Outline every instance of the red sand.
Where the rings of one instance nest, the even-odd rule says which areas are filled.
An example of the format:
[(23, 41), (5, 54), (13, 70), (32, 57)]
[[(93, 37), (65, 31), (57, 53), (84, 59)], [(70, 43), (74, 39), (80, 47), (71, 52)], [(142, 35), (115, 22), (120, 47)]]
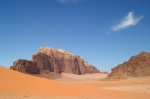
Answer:
[[(101, 81), (95, 80), (87, 81), (63, 82), (51, 80), (43, 78), (40, 78), (33, 76), (21, 73), (8, 69), (4, 67), (0, 66), (0, 98), (5, 99), (20, 99), (18, 98), (25, 99), (38, 99), (36, 98), (43, 99), (92, 99), (149, 99), (150, 97), (150, 77), (138, 78), (131, 79), (119, 81)], [(135, 90), (130, 90), (133, 89)]]

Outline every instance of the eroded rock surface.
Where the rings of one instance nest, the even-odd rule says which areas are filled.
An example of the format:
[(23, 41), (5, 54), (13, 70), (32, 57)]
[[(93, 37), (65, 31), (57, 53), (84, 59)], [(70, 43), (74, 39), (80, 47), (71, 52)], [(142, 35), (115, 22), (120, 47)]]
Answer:
[[(29, 69), (30, 67), (32, 68), (33, 66), (38, 68), (40, 73), (43, 73), (54, 72), (59, 74), (63, 72), (68, 73), (79, 74), (77, 75), (88, 73), (99, 73), (100, 71), (98, 69), (91, 65), (89, 65), (89, 63), (84, 61), (81, 57), (73, 54), (61, 49), (59, 50), (57, 50), (53, 48), (43, 47), (44, 48), (40, 48), (32, 57), (32, 61), (26, 61), (25, 59), (22, 63), (22, 61), (17, 62), (19, 61), (14, 62), (14, 66), (11, 67), (11, 69), (15, 69), (16, 70), (25, 72), (24, 68), (28, 67)], [(26, 62), (30, 62), (34, 65), (32, 66), (24, 65)], [(25, 61), (25, 63), (24, 62)]]
[(36, 62), (29, 61), (29, 60), (20, 59), (16, 61), (12, 64), (14, 65), (9, 68), (20, 72), (31, 74), (39, 74), (39, 72), (40, 74), (39, 69)]
[(49, 48), (45, 47), (44, 48), (40, 48), (38, 52), (37, 53), (33, 55), (32, 60), (32, 61), (36, 62), (38, 66), (40, 69), (41, 70), (48, 70), (52, 72), (60, 73), (64, 72), (69, 73), (77, 74), (94, 73), (98, 72), (100, 71), (95, 68), (95, 67), (91, 65), (92, 66), (87, 66), (85, 65), (85, 61), (79, 56), (73, 54), (61, 49), (62, 50), (57, 50), (53, 48)]
[(108, 78), (116, 79), (120, 79), (130, 77), (146, 76), (150, 76), (150, 53), (146, 52), (141, 52), (141, 53), (137, 55), (132, 57), (126, 62), (124, 62), (124, 63), (117, 66), (111, 69), (111, 74), (108, 75)]

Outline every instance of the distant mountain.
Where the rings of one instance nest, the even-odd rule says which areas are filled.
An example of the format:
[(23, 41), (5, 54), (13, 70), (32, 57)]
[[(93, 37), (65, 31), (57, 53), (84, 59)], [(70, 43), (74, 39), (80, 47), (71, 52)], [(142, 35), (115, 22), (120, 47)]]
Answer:
[(71, 73), (81, 75), (79, 74), (94, 73), (99, 73), (100, 71), (98, 69), (91, 65), (79, 56), (75, 55), (64, 50), (63, 49), (57, 50), (53, 48), (43, 47), (44, 48), (40, 48), (32, 57), (32, 61), (26, 60), (24, 60), (20, 59), (14, 62), (13, 66), (10, 67), (10, 69), (16, 70), (21, 72), (33, 74), (43, 73), (47, 73), (52, 72), (57, 73), (59, 74), (63, 72), (67, 73)]
[(111, 73), (109, 74), (107, 78), (116, 79), (120, 79), (129, 77), (133, 77), (146, 76), (150, 76), (150, 53), (148, 52), (140, 52), (142, 53), (137, 54), (139, 55), (133, 56), (126, 62), (124, 62), (124, 63), (117, 66), (111, 69)]

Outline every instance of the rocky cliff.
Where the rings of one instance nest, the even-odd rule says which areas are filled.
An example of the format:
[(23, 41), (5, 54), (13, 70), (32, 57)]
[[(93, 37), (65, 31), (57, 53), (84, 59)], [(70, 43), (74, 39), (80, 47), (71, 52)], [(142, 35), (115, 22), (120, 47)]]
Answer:
[[(43, 47), (44, 48), (40, 48), (37, 53), (33, 54), (32, 58), (32, 62), (35, 63), (36, 63), (37, 68), (38, 68), (40, 73), (52, 72), (59, 73), (65, 72), (68, 73), (79, 74), (77, 75), (88, 73), (99, 73), (100, 71), (95, 68), (95, 67), (91, 65), (87, 65), (88, 63), (89, 62), (85, 62), (84, 59), (83, 59), (79, 56), (72, 54), (66, 51), (61, 49), (59, 50), (57, 50), (53, 48)], [(10, 67), (13, 68), (18, 67), (15, 63), (14, 66)]]
[(84, 62), (86, 69), (87, 73), (92, 73), (90, 74), (95, 73), (99, 73), (100, 71), (95, 67), (90, 64), (86, 61), (84, 61)]
[(130, 77), (146, 76), (150, 76), (150, 53), (146, 52), (141, 52), (141, 53), (137, 55), (132, 57), (126, 62), (124, 62), (124, 63), (117, 66), (111, 69), (111, 74), (108, 75), (108, 78), (116, 79), (120, 79)]
[(40, 74), (39, 69), (36, 62), (29, 61), (29, 60), (20, 59), (16, 61), (12, 64), (14, 65), (9, 68), (13, 70), (14, 70), (25, 73), (32, 74), (39, 74), (39, 72)]

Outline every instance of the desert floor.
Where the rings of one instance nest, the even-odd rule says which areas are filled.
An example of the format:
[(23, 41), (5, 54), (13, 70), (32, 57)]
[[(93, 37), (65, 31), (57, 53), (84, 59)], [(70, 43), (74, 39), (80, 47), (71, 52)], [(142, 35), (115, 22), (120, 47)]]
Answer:
[(41, 78), (21, 73), (8, 69), (4, 67), (0, 66), (0, 99), (150, 99), (150, 77), (144, 77), (132, 78), (124, 80), (110, 81), (105, 81), (101, 80), (106, 77), (108, 75), (106, 74), (100, 74), (102, 73), (96, 74), (77, 75), (69, 74), (65, 73), (61, 74), (61, 76), (54, 80), (47, 79), (45, 78)]

